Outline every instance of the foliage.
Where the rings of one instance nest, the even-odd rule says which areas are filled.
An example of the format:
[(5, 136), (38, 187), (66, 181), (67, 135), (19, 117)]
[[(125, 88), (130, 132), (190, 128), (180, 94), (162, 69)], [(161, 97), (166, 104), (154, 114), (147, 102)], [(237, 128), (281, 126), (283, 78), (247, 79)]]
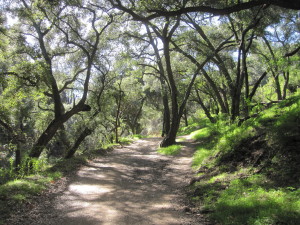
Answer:
[(210, 128), (206, 127), (207, 128), (203, 128), (199, 130), (192, 132), (189, 136), (189, 138), (196, 140), (198, 140), (202, 139), (207, 138), (212, 135), (211, 130)]
[(202, 164), (204, 160), (209, 158), (212, 154), (212, 153), (211, 149), (206, 148), (202, 147), (201, 148), (199, 147), (196, 152), (193, 157), (193, 162), (192, 164), (194, 168), (198, 168), (200, 164), (201, 165)]
[(37, 175), (32, 175), (23, 179), (19, 179), (12, 181), (0, 186), (0, 194), (1, 198), (10, 199), (22, 202), (32, 195), (36, 195), (40, 193), (48, 186), (46, 185), (50, 183), (61, 176), (59, 172), (54, 172), (56, 173), (48, 173), (47, 176)]
[[(193, 167), (211, 169), (218, 167), (220, 174), (209, 185), (214, 184), (216, 180), (222, 180), (225, 172), (254, 164), (274, 178), (280, 173), (277, 180), (295, 173), (298, 161), (296, 156), (299, 140), (299, 101), (299, 25), (297, 12), (277, 7), (256, 7), (221, 16), (199, 12), (192, 12), (179, 16), (165, 16), (171, 11), (176, 14), (186, 7), (206, 5), (208, 1), (150, 1), (100, 1), (95, 4), (88, 0), (52, 2), (24, 0), (15, 5), (3, 0), (0, 4), (3, 13), (0, 18), (0, 183), (16, 179), (25, 178), (28, 174), (41, 175), (53, 160), (62, 164), (70, 162), (61, 160), (70, 149), (78, 149), (77, 155), (100, 153), (117, 145), (130, 143), (142, 134), (160, 136), (162, 130), (167, 134), (163, 146), (175, 143), (178, 129), (183, 122), (190, 124), (179, 129), (179, 135), (190, 134), (190, 137), (201, 144), (194, 156)], [(236, 1), (214, 1), (209, 5), (216, 9), (233, 5)], [(179, 146), (158, 150), (163, 154), (179, 154)], [(81, 163), (75, 160), (73, 170)], [(165, 132), (169, 124), (173, 132)], [(273, 106), (271, 102), (285, 100)], [(27, 155), (36, 158), (30, 160)], [(267, 154), (270, 160), (264, 159)]]
[(131, 138), (121, 137), (119, 140), (120, 144), (124, 144), (127, 145), (131, 143), (132, 143), (133, 139)]
[[(18, 179), (22, 179), (30, 174), (34, 175), (38, 175), (42, 173), (47, 169), (50, 165), (45, 158), (37, 159), (29, 158), (25, 158), (19, 166), (17, 172), (14, 164), (14, 160), (11, 158), (9, 162), (9, 167), (7, 168), (1, 168), (0, 171), (0, 184), (3, 184), (10, 180)], [(27, 165), (31, 165), (30, 167)]]
[(6, 184), (0, 185), (0, 224), (2, 224), (2, 220), (6, 218), (6, 216), (13, 212), (11, 210), (15, 210), (17, 206), (29, 201), (31, 197), (41, 194), (44, 190), (48, 188), (50, 184), (54, 182), (62, 176), (60, 172), (55, 172), (49, 173), (42, 175), (33, 175), (12, 181), (7, 182)]
[(187, 126), (185, 126), (180, 128), (178, 134), (180, 136), (189, 134), (193, 131), (197, 130), (198, 127), (199, 129), (199, 125), (198, 123), (195, 123), (191, 124)]

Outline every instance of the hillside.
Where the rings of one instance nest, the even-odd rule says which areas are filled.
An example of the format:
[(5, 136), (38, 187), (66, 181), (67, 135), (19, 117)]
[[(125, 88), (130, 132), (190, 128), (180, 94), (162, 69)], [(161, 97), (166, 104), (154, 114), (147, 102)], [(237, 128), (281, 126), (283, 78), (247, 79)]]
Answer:
[(267, 109), (260, 108), (258, 113), (254, 113), (252, 117), (240, 124), (230, 124), (223, 119), (214, 124), (202, 122), (202, 128), (194, 132), (189, 136), (198, 141), (199, 146), (194, 156), (193, 165), (197, 172), (197, 176), (191, 181), (190, 197), (197, 206), (204, 206), (203, 211), (209, 213), (210, 217), (222, 224), (297, 224), (300, 220), (300, 138), (300, 96), (298, 95), (274, 105)]

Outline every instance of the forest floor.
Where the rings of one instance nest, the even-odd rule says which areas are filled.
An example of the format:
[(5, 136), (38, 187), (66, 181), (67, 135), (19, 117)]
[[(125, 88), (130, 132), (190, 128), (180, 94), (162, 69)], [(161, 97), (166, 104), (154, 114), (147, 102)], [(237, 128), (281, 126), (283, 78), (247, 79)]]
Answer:
[(191, 168), (192, 156), (195, 150), (195, 143), (188, 140), (180, 143), (183, 147), (179, 155), (173, 156), (163, 156), (156, 152), (161, 138), (148, 138), (138, 140), (130, 145), (117, 148), (104, 156), (95, 158), (82, 167), (75, 173), (67, 178), (59, 179), (46, 193), (36, 197), (24, 207), (21, 207), (7, 222), (11, 225), (41, 224), (46, 225), (50, 224), (77, 225), (147, 225), (183, 225), (210, 224), (208, 220), (191, 205), (187, 197), (187, 188), (193, 175)]

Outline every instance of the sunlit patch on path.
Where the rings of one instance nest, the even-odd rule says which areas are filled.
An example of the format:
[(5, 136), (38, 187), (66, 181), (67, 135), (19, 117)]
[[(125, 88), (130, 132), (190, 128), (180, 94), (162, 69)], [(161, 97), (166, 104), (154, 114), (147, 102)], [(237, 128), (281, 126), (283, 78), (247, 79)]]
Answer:
[(193, 149), (187, 141), (180, 154), (176, 156), (165, 156), (159, 155), (156, 151), (161, 140), (160, 138), (150, 138), (137, 141), (129, 146), (119, 147), (104, 157), (100, 157), (93, 160), (79, 170), (66, 187), (64, 191), (53, 200), (50, 211), (48, 215), (42, 214), (46, 218), (40, 218), (37, 224), (88, 225), (172, 225), (204, 224), (203, 218), (193, 214), (185, 212), (184, 207), (185, 197), (183, 189), (186, 187), (192, 175), (191, 167), (190, 166)]

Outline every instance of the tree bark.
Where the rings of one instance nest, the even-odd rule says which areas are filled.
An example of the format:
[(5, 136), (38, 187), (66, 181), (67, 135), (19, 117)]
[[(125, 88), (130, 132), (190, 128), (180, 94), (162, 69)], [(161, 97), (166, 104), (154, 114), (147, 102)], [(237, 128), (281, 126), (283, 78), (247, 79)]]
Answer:
[[(244, 82), (245, 79), (247, 84), (247, 82), (248, 77), (247, 64), (246, 58), (247, 60), (247, 54), (250, 48), (254, 36), (253, 32), (249, 41), (248, 46), (246, 46), (246, 36), (249, 31), (254, 28), (258, 25), (261, 19), (262, 18), (257, 18), (259, 11), (256, 16), (253, 20), (242, 32), (238, 54), (237, 73), (236, 80), (234, 88), (232, 95), (231, 119), (233, 122), (240, 114), (240, 108), (242, 89)], [(246, 92), (248, 96), (249, 94), (249, 87), (246, 87)]]
[[(233, 82), (227, 69), (224, 63), (219, 54), (215, 54), (215, 60), (213, 57), (212, 59), (218, 66), (225, 78), (228, 86), (231, 92), (233, 89)], [(205, 41), (212, 52), (216, 52), (217, 50), (209, 39), (206, 35), (202, 28), (196, 23), (193, 20), (188, 14), (187, 16), (189, 20), (188, 22), (192, 23), (192, 24), (198, 33)], [(229, 111), (225, 109), (227, 108), (222, 107), (222, 100), (221, 103), (219, 98), (219, 101), (221, 108), (224, 113), (229, 113)], [(215, 86), (213, 81), (211, 79), (207, 81), (212, 85), (212, 89), (213, 87), (215, 91), (216, 90), (218, 89), (214, 87)], [(206, 79), (208, 78), (206, 77), (205, 77)], [(218, 93), (218, 92), (219, 91), (215, 92)]]
[(284, 72), (285, 83), (284, 84), (283, 90), (283, 94), (282, 98), (285, 99), (286, 99), (288, 85), (289, 83), (290, 74), (288, 70), (287, 72)]
[(58, 118), (53, 119), (46, 129), (40, 136), (35, 144), (32, 148), (29, 154), (29, 157), (38, 158), (47, 144), (53, 137), (59, 128), (68, 120), (74, 115), (82, 111), (90, 111), (91, 107), (82, 103), (79, 105), (74, 106), (71, 110), (62, 115)]
[(267, 72), (264, 72), (257, 81), (252, 89), (251, 93), (249, 94), (249, 98), (251, 101), (254, 95), (255, 95), (256, 91), (259, 86), (261, 82), (265, 77), (267, 74)]
[(76, 152), (81, 143), (83, 142), (85, 138), (91, 134), (92, 134), (92, 130), (88, 128), (85, 128), (83, 132), (80, 135), (72, 147), (72, 148), (69, 149), (65, 157), (67, 159), (72, 158), (73, 156)]
[[(241, 3), (240, 1), (236, 4), (226, 7), (220, 8), (209, 6), (204, 5), (187, 7), (181, 8), (177, 10), (172, 11), (160, 10), (149, 10), (150, 15), (146, 16), (140, 16), (136, 14), (132, 16), (135, 20), (144, 21), (149, 21), (156, 18), (161, 17), (171, 17), (178, 16), (183, 14), (199, 12), (208, 13), (215, 15), (227, 15), (249, 9), (259, 6), (263, 6), (266, 8), (271, 5), (272, 5), (288, 9), (300, 10), (300, 2), (295, 0), (254, 0), (250, 1)], [(112, 4), (120, 9), (125, 11), (123, 6), (119, 3), (120, 4)], [(129, 11), (127, 8), (127, 12)], [(116, 1), (119, 2), (121, 1)]]
[(187, 127), (189, 125), (188, 122), (187, 109), (185, 108), (183, 116), (184, 116), (185, 126)]
[(214, 81), (210, 78), (206, 71), (202, 68), (201, 70), (204, 76), (213, 90), (216, 97), (217, 101), (221, 108), (221, 112), (224, 113), (228, 113), (227, 109), (221, 95), (219, 90), (217, 86)]
[(172, 103), (171, 109), (172, 115), (171, 120), (171, 124), (170, 129), (168, 133), (161, 143), (160, 146), (162, 147), (166, 147), (175, 144), (176, 140), (176, 135), (179, 128), (180, 118), (181, 116), (179, 115), (178, 106), (178, 92), (176, 84), (174, 78), (171, 64), (170, 49), (170, 39), (172, 35), (175, 30), (179, 25), (179, 18), (177, 18), (177, 24), (173, 26), (172, 31), (170, 31), (167, 35), (168, 23), (165, 25), (163, 37), (161, 38), (163, 42), (164, 48), (164, 53), (166, 66), (166, 70), (169, 83), (170, 87), (171, 97), (171, 105)]
[(197, 102), (199, 103), (208, 119), (209, 119), (211, 123), (215, 123), (216, 122), (215, 118), (212, 117), (209, 111), (205, 105), (204, 104), (200, 96), (199, 90), (196, 87), (195, 90), (197, 97)]
[(148, 36), (150, 40), (150, 43), (154, 51), (157, 61), (158, 70), (159, 74), (159, 79), (161, 86), (162, 91), (163, 111), (163, 123), (162, 132), (161, 136), (164, 137), (169, 132), (170, 128), (170, 112), (168, 96), (168, 91), (166, 81), (165, 71), (164, 68), (157, 44), (154, 40), (149, 28), (149, 26), (147, 23), (145, 24)]
[(262, 37), (270, 53), (275, 64), (273, 69), (271, 65), (271, 69), (272, 75), (273, 76), (275, 84), (276, 92), (277, 96), (277, 100), (282, 100), (282, 96), (280, 83), (279, 78), (279, 69), (277, 64), (277, 60), (272, 48), (269, 42), (265, 36)]
[(19, 172), (21, 163), (22, 158), (21, 160), (21, 147), (22, 147), (21, 143), (17, 143), (17, 146), (15, 152), (15, 164), (14, 162), (15, 166), (14, 164), (15, 170), (15, 172)]
[[(222, 112), (226, 113), (228, 112), (226, 108), (223, 100), (221, 96), (217, 86), (207, 73), (203, 68), (206, 62), (213, 57), (208, 57), (205, 62), (201, 64), (192, 56), (188, 54), (182, 50), (173, 42), (172, 43), (175, 47), (177, 51), (184, 55), (186, 57), (193, 63), (198, 67), (197, 70), (197, 71), (201, 71), (203, 75), (214, 91), (222, 110)], [(216, 49), (214, 53), (214, 55), (217, 55), (217, 52), (220, 51)]]
[(163, 93), (163, 122), (162, 135), (160, 136), (164, 137), (167, 133), (168, 135), (168, 133), (170, 129), (170, 111), (169, 107), (168, 96), (167, 97), (166, 93)]

